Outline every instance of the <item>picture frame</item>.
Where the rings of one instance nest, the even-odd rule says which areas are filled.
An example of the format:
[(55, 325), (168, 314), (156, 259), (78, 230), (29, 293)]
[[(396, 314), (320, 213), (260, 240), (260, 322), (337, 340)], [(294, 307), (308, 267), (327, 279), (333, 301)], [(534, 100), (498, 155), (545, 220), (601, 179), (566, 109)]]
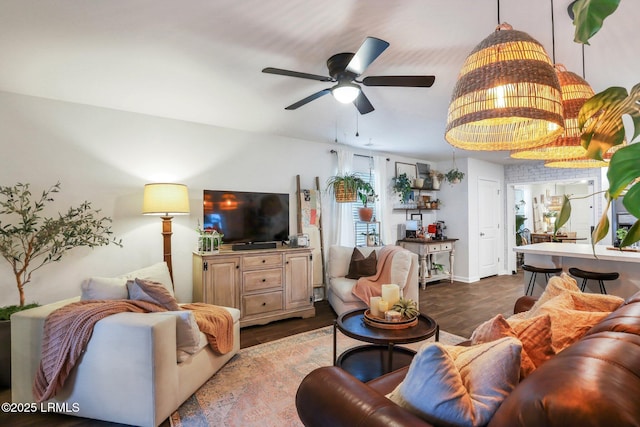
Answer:
[(408, 179), (412, 182), (418, 177), (417, 172), (416, 164), (412, 164), (400, 162), (395, 162), (396, 170), (396, 178), (400, 176), (401, 174), (405, 173)]

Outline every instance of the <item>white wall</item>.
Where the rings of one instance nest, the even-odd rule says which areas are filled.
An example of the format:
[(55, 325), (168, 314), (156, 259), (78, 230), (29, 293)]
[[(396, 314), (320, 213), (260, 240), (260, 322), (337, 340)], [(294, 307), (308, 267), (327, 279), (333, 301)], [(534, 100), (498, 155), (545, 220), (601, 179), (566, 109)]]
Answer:
[[(327, 178), (335, 173), (336, 157), (328, 152), (337, 144), (296, 140), (119, 111), (0, 92), (0, 185), (12, 185), (18, 182), (30, 183), (35, 194), (60, 181), (63, 189), (56, 196), (54, 214), (88, 200), (105, 215), (112, 217), (114, 234), (123, 240), (124, 247), (75, 248), (59, 262), (49, 265), (34, 274), (32, 282), (25, 287), (28, 302), (34, 301), (44, 304), (79, 294), (81, 280), (89, 276), (113, 276), (139, 268), (162, 260), (161, 219), (141, 215), (143, 185), (150, 182), (180, 182), (190, 187), (191, 215), (175, 216), (173, 222), (173, 265), (177, 298), (184, 302), (191, 300), (191, 253), (196, 244), (196, 225), (202, 218), (202, 190), (207, 189), (286, 192), (291, 194), (291, 231), (295, 233), (295, 176), (300, 173), (303, 188), (313, 188), (317, 175), (323, 188)], [(0, 306), (18, 303), (18, 295), (9, 265), (0, 261)], [(414, 163), (421, 160), (390, 156), (389, 181), (393, 174), (395, 161)], [(325, 238), (329, 236), (330, 218), (325, 216)]]

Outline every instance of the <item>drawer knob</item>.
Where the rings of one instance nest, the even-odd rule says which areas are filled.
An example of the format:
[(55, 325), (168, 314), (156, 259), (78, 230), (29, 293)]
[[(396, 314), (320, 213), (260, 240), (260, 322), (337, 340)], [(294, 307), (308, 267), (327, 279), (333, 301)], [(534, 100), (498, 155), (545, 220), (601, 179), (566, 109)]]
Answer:
[(267, 261), (264, 259), (263, 258), (262, 263), (265, 263)]
[(266, 282), (266, 279), (264, 278), (263, 277), (262, 282)]
[(266, 302), (264, 302), (263, 301), (262, 306), (266, 306)]

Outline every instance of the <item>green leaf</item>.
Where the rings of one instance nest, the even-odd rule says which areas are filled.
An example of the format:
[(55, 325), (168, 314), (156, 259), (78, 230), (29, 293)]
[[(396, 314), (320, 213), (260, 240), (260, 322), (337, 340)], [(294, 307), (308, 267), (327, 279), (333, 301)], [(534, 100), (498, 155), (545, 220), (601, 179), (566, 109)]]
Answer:
[(579, 0), (573, 5), (575, 32), (574, 41), (578, 43), (589, 44), (588, 40), (600, 30), (604, 20), (616, 10), (621, 0)]
[(557, 234), (558, 230), (566, 224), (570, 217), (571, 213), (571, 206), (569, 197), (565, 194), (562, 206), (557, 218), (556, 218), (554, 230), (554, 234)]
[(630, 229), (623, 240), (620, 245), (622, 247), (629, 246), (634, 243), (640, 241), (640, 220), (637, 220)]
[(607, 214), (609, 207), (611, 202), (609, 201), (599, 222), (592, 234), (592, 245), (595, 255), (595, 245), (607, 236), (609, 231), (609, 220)]
[[(640, 144), (636, 143), (627, 146), (620, 149), (613, 155), (608, 168), (607, 176), (609, 183), (608, 195), (614, 199), (620, 196), (623, 192), (636, 178), (640, 177)], [(640, 202), (638, 202), (636, 190), (630, 195), (629, 207), (625, 202), (625, 207), (637, 217), (640, 216)], [(633, 199), (637, 202), (632, 204)], [(633, 189), (637, 186), (634, 185)]]
[(613, 146), (623, 143), (625, 135), (624, 124), (621, 117), (626, 113), (626, 105), (628, 98), (628, 94), (625, 88), (619, 87), (611, 87), (595, 95), (584, 103), (580, 110), (578, 120), (579, 126), (583, 131), (581, 137), (582, 145), (587, 151), (587, 156), (595, 159), (602, 160), (604, 154)]

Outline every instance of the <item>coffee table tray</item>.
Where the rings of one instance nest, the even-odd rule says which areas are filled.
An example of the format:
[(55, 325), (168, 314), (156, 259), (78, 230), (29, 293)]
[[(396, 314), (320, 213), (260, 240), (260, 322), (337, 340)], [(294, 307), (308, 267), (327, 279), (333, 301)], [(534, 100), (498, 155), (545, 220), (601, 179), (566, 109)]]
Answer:
[(375, 316), (370, 313), (370, 310), (365, 310), (363, 318), (365, 323), (370, 326), (377, 328), (384, 329), (405, 329), (414, 326), (418, 324), (418, 315), (411, 318), (404, 318), (399, 321), (388, 321), (385, 319)]

